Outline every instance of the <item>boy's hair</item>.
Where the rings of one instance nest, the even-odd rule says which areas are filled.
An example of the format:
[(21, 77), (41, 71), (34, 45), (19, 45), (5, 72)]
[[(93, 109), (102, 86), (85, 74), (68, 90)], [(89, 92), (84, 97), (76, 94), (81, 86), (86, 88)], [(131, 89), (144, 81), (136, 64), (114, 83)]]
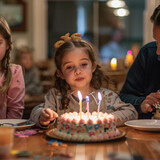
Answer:
[[(91, 44), (85, 41), (81, 40), (73, 40), (66, 42), (62, 45), (56, 50), (55, 56), (54, 58), (57, 69), (59, 69), (61, 72), (61, 65), (63, 56), (68, 52), (73, 50), (77, 48), (79, 48), (83, 50), (83, 51), (87, 53), (90, 59), (92, 64), (96, 61), (95, 54), (95, 52)], [(67, 96), (67, 91), (70, 90), (70, 86), (67, 84), (65, 80), (60, 78), (56, 72), (54, 76), (55, 80), (55, 85), (54, 87), (60, 91), (62, 95), (63, 96), (61, 101), (62, 105), (62, 109), (67, 109), (68, 103), (69, 105), (69, 100)], [(100, 89), (104, 80), (107, 84), (108, 86), (108, 77), (104, 75), (101, 69), (99, 68), (101, 68), (98, 64), (96, 68), (97, 69), (93, 72), (92, 79), (90, 85), (92, 87), (96, 89)]]
[(156, 25), (160, 25), (160, 5), (156, 8), (155, 9), (151, 17), (150, 18), (151, 22), (152, 22)]
[(21, 47), (16, 49), (15, 52), (16, 53), (15, 56), (14, 61), (16, 64), (20, 64), (21, 56), (21, 55), (26, 54), (31, 54), (33, 57), (33, 52), (32, 54), (33, 50), (27, 46), (21, 46)]
[(0, 93), (4, 93), (9, 88), (12, 78), (12, 73), (10, 67), (10, 53), (12, 49), (12, 41), (10, 28), (7, 22), (4, 17), (0, 16), (0, 34), (2, 35), (6, 42), (9, 47), (6, 51), (6, 52), (1, 62), (0, 66), (2, 70), (2, 72), (5, 72), (4, 78), (4, 82), (2, 86), (1, 88), (0, 86)]

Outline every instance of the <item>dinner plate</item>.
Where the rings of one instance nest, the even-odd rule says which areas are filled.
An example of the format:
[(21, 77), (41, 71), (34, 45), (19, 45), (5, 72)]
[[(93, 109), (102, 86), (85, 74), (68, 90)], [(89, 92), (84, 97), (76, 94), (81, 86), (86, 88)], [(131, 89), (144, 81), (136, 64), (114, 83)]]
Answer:
[(160, 131), (160, 120), (145, 119), (143, 120), (133, 120), (125, 122), (125, 125), (132, 127), (139, 130), (146, 131)]
[(29, 128), (35, 125), (35, 123), (34, 122), (27, 119), (0, 119), (0, 127), (3, 126), (12, 126), (16, 129), (22, 129)]
[(70, 139), (64, 139), (63, 137), (57, 136), (58, 135), (54, 134), (54, 130), (58, 129), (57, 128), (53, 128), (55, 129), (48, 130), (46, 133), (47, 136), (51, 138), (54, 138), (58, 140), (66, 141), (73, 142), (79, 142), (79, 143), (83, 142), (81, 143), (85, 142), (89, 143), (98, 142), (104, 142), (114, 140), (119, 139), (125, 136), (126, 132), (125, 134), (125, 131), (119, 129), (120, 133), (120, 135), (118, 136), (103, 140), (99, 140), (89, 141), (81, 140), (83, 141)]

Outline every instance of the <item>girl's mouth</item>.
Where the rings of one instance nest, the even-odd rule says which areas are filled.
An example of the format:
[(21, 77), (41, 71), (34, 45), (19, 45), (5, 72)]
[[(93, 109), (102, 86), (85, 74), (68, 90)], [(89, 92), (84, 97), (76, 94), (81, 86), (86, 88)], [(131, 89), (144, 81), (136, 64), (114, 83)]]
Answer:
[(81, 81), (85, 79), (82, 77), (78, 77), (80, 78), (76, 78), (75, 81)]

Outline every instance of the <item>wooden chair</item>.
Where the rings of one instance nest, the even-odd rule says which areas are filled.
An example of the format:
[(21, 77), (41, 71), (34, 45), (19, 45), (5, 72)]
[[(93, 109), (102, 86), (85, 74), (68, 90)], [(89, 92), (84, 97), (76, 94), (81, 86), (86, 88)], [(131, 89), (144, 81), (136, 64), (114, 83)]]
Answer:
[(30, 115), (31, 112), (34, 107), (42, 103), (44, 103), (44, 98), (45, 94), (41, 94), (37, 95), (26, 95), (25, 97), (25, 101), (24, 105), (25, 107), (23, 117), (23, 119), (29, 119)]

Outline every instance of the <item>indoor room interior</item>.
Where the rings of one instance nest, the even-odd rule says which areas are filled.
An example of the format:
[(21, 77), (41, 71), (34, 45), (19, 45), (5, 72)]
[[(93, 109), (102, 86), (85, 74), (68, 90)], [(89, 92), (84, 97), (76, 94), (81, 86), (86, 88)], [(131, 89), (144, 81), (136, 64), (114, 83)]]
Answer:
[[(160, 57), (160, 0), (0, 0), (0, 160), (160, 160)], [(55, 47), (55, 43), (60, 40), (60, 45)], [(74, 39), (78, 37), (78, 41)]]
[[(111, 81), (111, 88), (118, 94), (123, 84), (128, 70), (136, 57), (141, 46), (153, 40), (152, 33), (152, 24), (150, 21), (150, 16), (153, 10), (160, 2), (160, 0), (124, 0), (122, 6), (122, 7), (114, 8), (109, 2), (112, 0), (85, 0), (81, 1), (77, 0), (0, 0), (0, 14), (6, 17), (11, 27), (13, 38), (13, 44), (14, 48), (12, 52), (12, 59), (14, 62), (16, 49), (20, 48), (22, 46), (27, 46), (33, 49), (33, 53), (34, 60), (39, 69), (40, 73), (41, 82), (43, 86), (43, 94), (39, 95), (37, 99), (33, 96), (27, 95), (25, 99), (26, 109), (34, 106), (44, 101), (44, 94), (52, 87), (53, 83), (52, 77), (54, 74), (56, 68), (53, 61), (53, 58), (55, 50), (53, 46), (56, 41), (63, 35), (67, 33), (73, 34), (77, 32), (81, 33), (82, 39), (86, 40), (92, 43), (97, 53), (97, 60), (101, 65), (105, 73), (107, 74)], [(112, 34), (116, 30), (121, 30), (123, 33), (120, 44), (124, 49), (118, 57), (114, 57), (106, 59), (101, 56), (101, 51), (104, 45), (110, 42), (112, 38)], [(118, 9), (123, 9), (125, 10), (118, 15)], [(130, 51), (133, 55), (127, 55)], [(30, 112), (30, 108), (27, 114), (27, 117)]]

